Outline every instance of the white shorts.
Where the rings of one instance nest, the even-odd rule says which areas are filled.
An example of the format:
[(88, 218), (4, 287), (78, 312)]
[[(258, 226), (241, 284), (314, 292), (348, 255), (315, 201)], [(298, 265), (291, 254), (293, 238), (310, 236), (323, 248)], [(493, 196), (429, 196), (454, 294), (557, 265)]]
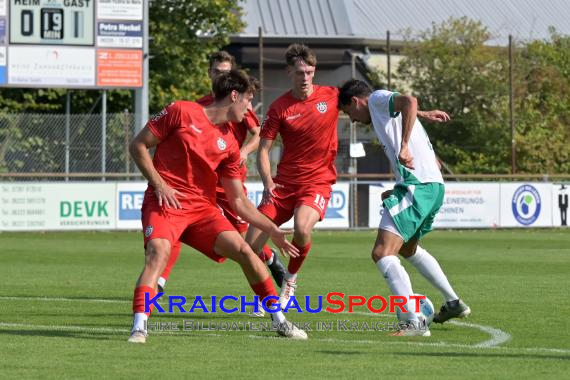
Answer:
[(378, 228), (392, 233), (396, 235), (404, 240), (397, 228), (390, 213), (384, 208), (386, 207), (382, 207), (380, 211), (381, 219), (380, 223)]

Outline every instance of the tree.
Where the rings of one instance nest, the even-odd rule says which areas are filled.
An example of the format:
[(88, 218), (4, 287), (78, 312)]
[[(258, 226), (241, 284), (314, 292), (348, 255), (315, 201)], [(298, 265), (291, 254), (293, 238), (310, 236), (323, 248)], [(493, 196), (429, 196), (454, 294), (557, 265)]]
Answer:
[(552, 28), (550, 38), (545, 41), (533, 41), (526, 44), (517, 54), (515, 64), (515, 97), (516, 148), (518, 172), (526, 173), (570, 173), (570, 37), (560, 35)]
[(454, 172), (465, 173), (508, 173), (510, 166), (510, 142), (508, 126), (508, 80), (508, 63), (506, 51), (485, 45), (493, 37), (481, 23), (464, 18), (448, 20), (439, 25), (433, 24), (431, 29), (422, 33), (419, 38), (413, 39), (408, 35), (403, 53), (405, 57), (400, 63), (396, 77), (399, 86), (410, 88), (418, 98), (421, 109), (444, 109), (452, 116), (452, 122), (443, 125), (427, 124), (426, 126), (437, 154)]

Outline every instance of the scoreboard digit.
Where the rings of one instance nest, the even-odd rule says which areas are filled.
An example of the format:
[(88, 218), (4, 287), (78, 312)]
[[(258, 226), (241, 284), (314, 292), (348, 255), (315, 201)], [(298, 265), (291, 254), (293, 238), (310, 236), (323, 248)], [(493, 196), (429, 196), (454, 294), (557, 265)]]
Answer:
[(10, 30), (10, 44), (49, 44), (72, 45), (94, 45), (94, 0), (10, 0), (9, 16)]

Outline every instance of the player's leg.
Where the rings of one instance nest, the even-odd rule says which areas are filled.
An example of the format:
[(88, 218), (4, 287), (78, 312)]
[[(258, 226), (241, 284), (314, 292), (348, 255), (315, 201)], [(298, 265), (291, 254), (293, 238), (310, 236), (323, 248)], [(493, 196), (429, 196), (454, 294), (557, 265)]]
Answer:
[(434, 322), (438, 323), (442, 323), (451, 318), (463, 318), (468, 316), (471, 311), (468, 305), (463, 302), (456, 293), (450, 284), (438, 261), (427, 251), (418, 245), (420, 238), (432, 230), (434, 221), (442, 204), (445, 190), (443, 185), (438, 183), (431, 183), (417, 187), (414, 196), (414, 201), (418, 207), (416, 208), (427, 210), (425, 214), (426, 215), (416, 233), (401, 249), (400, 254), (408, 259), (408, 261), (444, 296), (444, 302), (439, 312), (434, 315)]
[(163, 271), (168, 261), (171, 246), (170, 241), (166, 239), (159, 238), (147, 241), (145, 252), (145, 265), (135, 287), (133, 299), (133, 325), (129, 342), (138, 343), (144, 343), (146, 340), (146, 323), (151, 313), (151, 308), (145, 313), (145, 294), (148, 294), (148, 300), (156, 296), (158, 278)]
[(390, 214), (387, 210), (384, 210), (372, 252), (372, 258), (381, 274), (389, 287), (392, 295), (404, 296), (408, 301), (405, 306), (407, 313), (402, 313), (402, 318), (409, 323), (395, 335), (416, 335), (429, 336), (431, 332), (421, 323), (426, 323), (418, 318), (418, 314), (413, 311), (414, 304), (408, 300), (409, 296), (414, 294), (409, 276), (405, 269), (401, 264), (398, 254), (404, 243), (404, 239), (396, 227)]
[(417, 240), (411, 240), (404, 245), (399, 253), (409, 261), (420, 273), (431, 284), (441, 293), (444, 298), (444, 302), (439, 312), (434, 317), (434, 323), (442, 323), (452, 318), (464, 318), (468, 316), (471, 311), (468, 305), (463, 302), (455, 292), (437, 260), (426, 250), (419, 246)]
[(171, 248), (179, 239), (181, 232), (185, 227), (187, 216), (183, 213), (170, 213), (162, 209), (157, 202), (149, 201), (145, 198), (142, 209), (142, 218), (145, 252), (145, 265), (135, 287), (133, 298), (133, 326), (129, 342), (144, 343), (146, 339), (146, 322), (152, 310), (145, 311), (145, 293), (151, 299), (156, 296), (158, 279), (168, 262)]
[(158, 291), (163, 292), (167, 281), (168, 281), (169, 276), (179, 257), (181, 248), (181, 243), (176, 241), (171, 248), (169, 259), (166, 265), (164, 270), (160, 276), (158, 280)]
[(293, 296), (297, 287), (297, 275), (311, 248), (311, 236), (312, 230), (315, 225), (321, 218), (320, 213), (310, 206), (305, 205), (301, 205), (294, 210), (294, 237), (292, 242), (299, 250), (299, 256), (290, 259), (283, 283), (281, 284), (280, 299), (281, 307), (285, 308), (291, 296)]

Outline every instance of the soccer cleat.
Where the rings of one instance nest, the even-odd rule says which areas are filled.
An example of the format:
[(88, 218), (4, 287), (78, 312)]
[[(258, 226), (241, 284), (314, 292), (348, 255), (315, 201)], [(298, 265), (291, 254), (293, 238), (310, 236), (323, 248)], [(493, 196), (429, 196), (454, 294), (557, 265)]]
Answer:
[(259, 303), (258, 311), (256, 313), (255, 308), (252, 312), (252, 316), (254, 317), (258, 317), (260, 318), (265, 316), (265, 311), (262, 306), (262, 302), (260, 300)]
[(147, 332), (143, 330), (132, 330), (130, 338), (129, 336), (128, 342), (133, 343), (144, 343), (146, 342)]
[(162, 277), (159, 277), (157, 284), (158, 292), (164, 292), (164, 290), (167, 280), (161, 276)]
[(433, 322), (436, 323), (443, 323), (447, 321), (452, 318), (464, 318), (470, 315), (471, 311), (470, 307), (466, 304), (465, 304), (460, 298), (455, 306), (454, 306), (449, 303), (444, 303), (441, 307), (439, 312), (434, 315)]
[(428, 337), (432, 335), (427, 325), (426, 321), (422, 318), (419, 322), (413, 322), (403, 323), (401, 322), (398, 327), (398, 331), (389, 335), (394, 336), (419, 336)]
[(277, 254), (274, 250), (271, 250), (273, 254), (273, 262), (269, 265), (268, 266), (270, 270), (272, 276), (276, 284), (281, 287), (282, 284), (285, 277), (286, 271), (286, 269), (280, 260), (278, 255)]
[(297, 286), (296, 281), (295, 279), (286, 280), (284, 279), (281, 286), (281, 289), (279, 297), (279, 301), (281, 309), (285, 309), (288, 303), (291, 296), (294, 296), (295, 290)]
[(280, 323), (272, 322), (272, 328), (276, 328), (278, 335), (288, 338), (296, 340), (307, 340), (309, 335), (303, 330), (298, 328), (292, 323), (288, 321), (285, 321)]

